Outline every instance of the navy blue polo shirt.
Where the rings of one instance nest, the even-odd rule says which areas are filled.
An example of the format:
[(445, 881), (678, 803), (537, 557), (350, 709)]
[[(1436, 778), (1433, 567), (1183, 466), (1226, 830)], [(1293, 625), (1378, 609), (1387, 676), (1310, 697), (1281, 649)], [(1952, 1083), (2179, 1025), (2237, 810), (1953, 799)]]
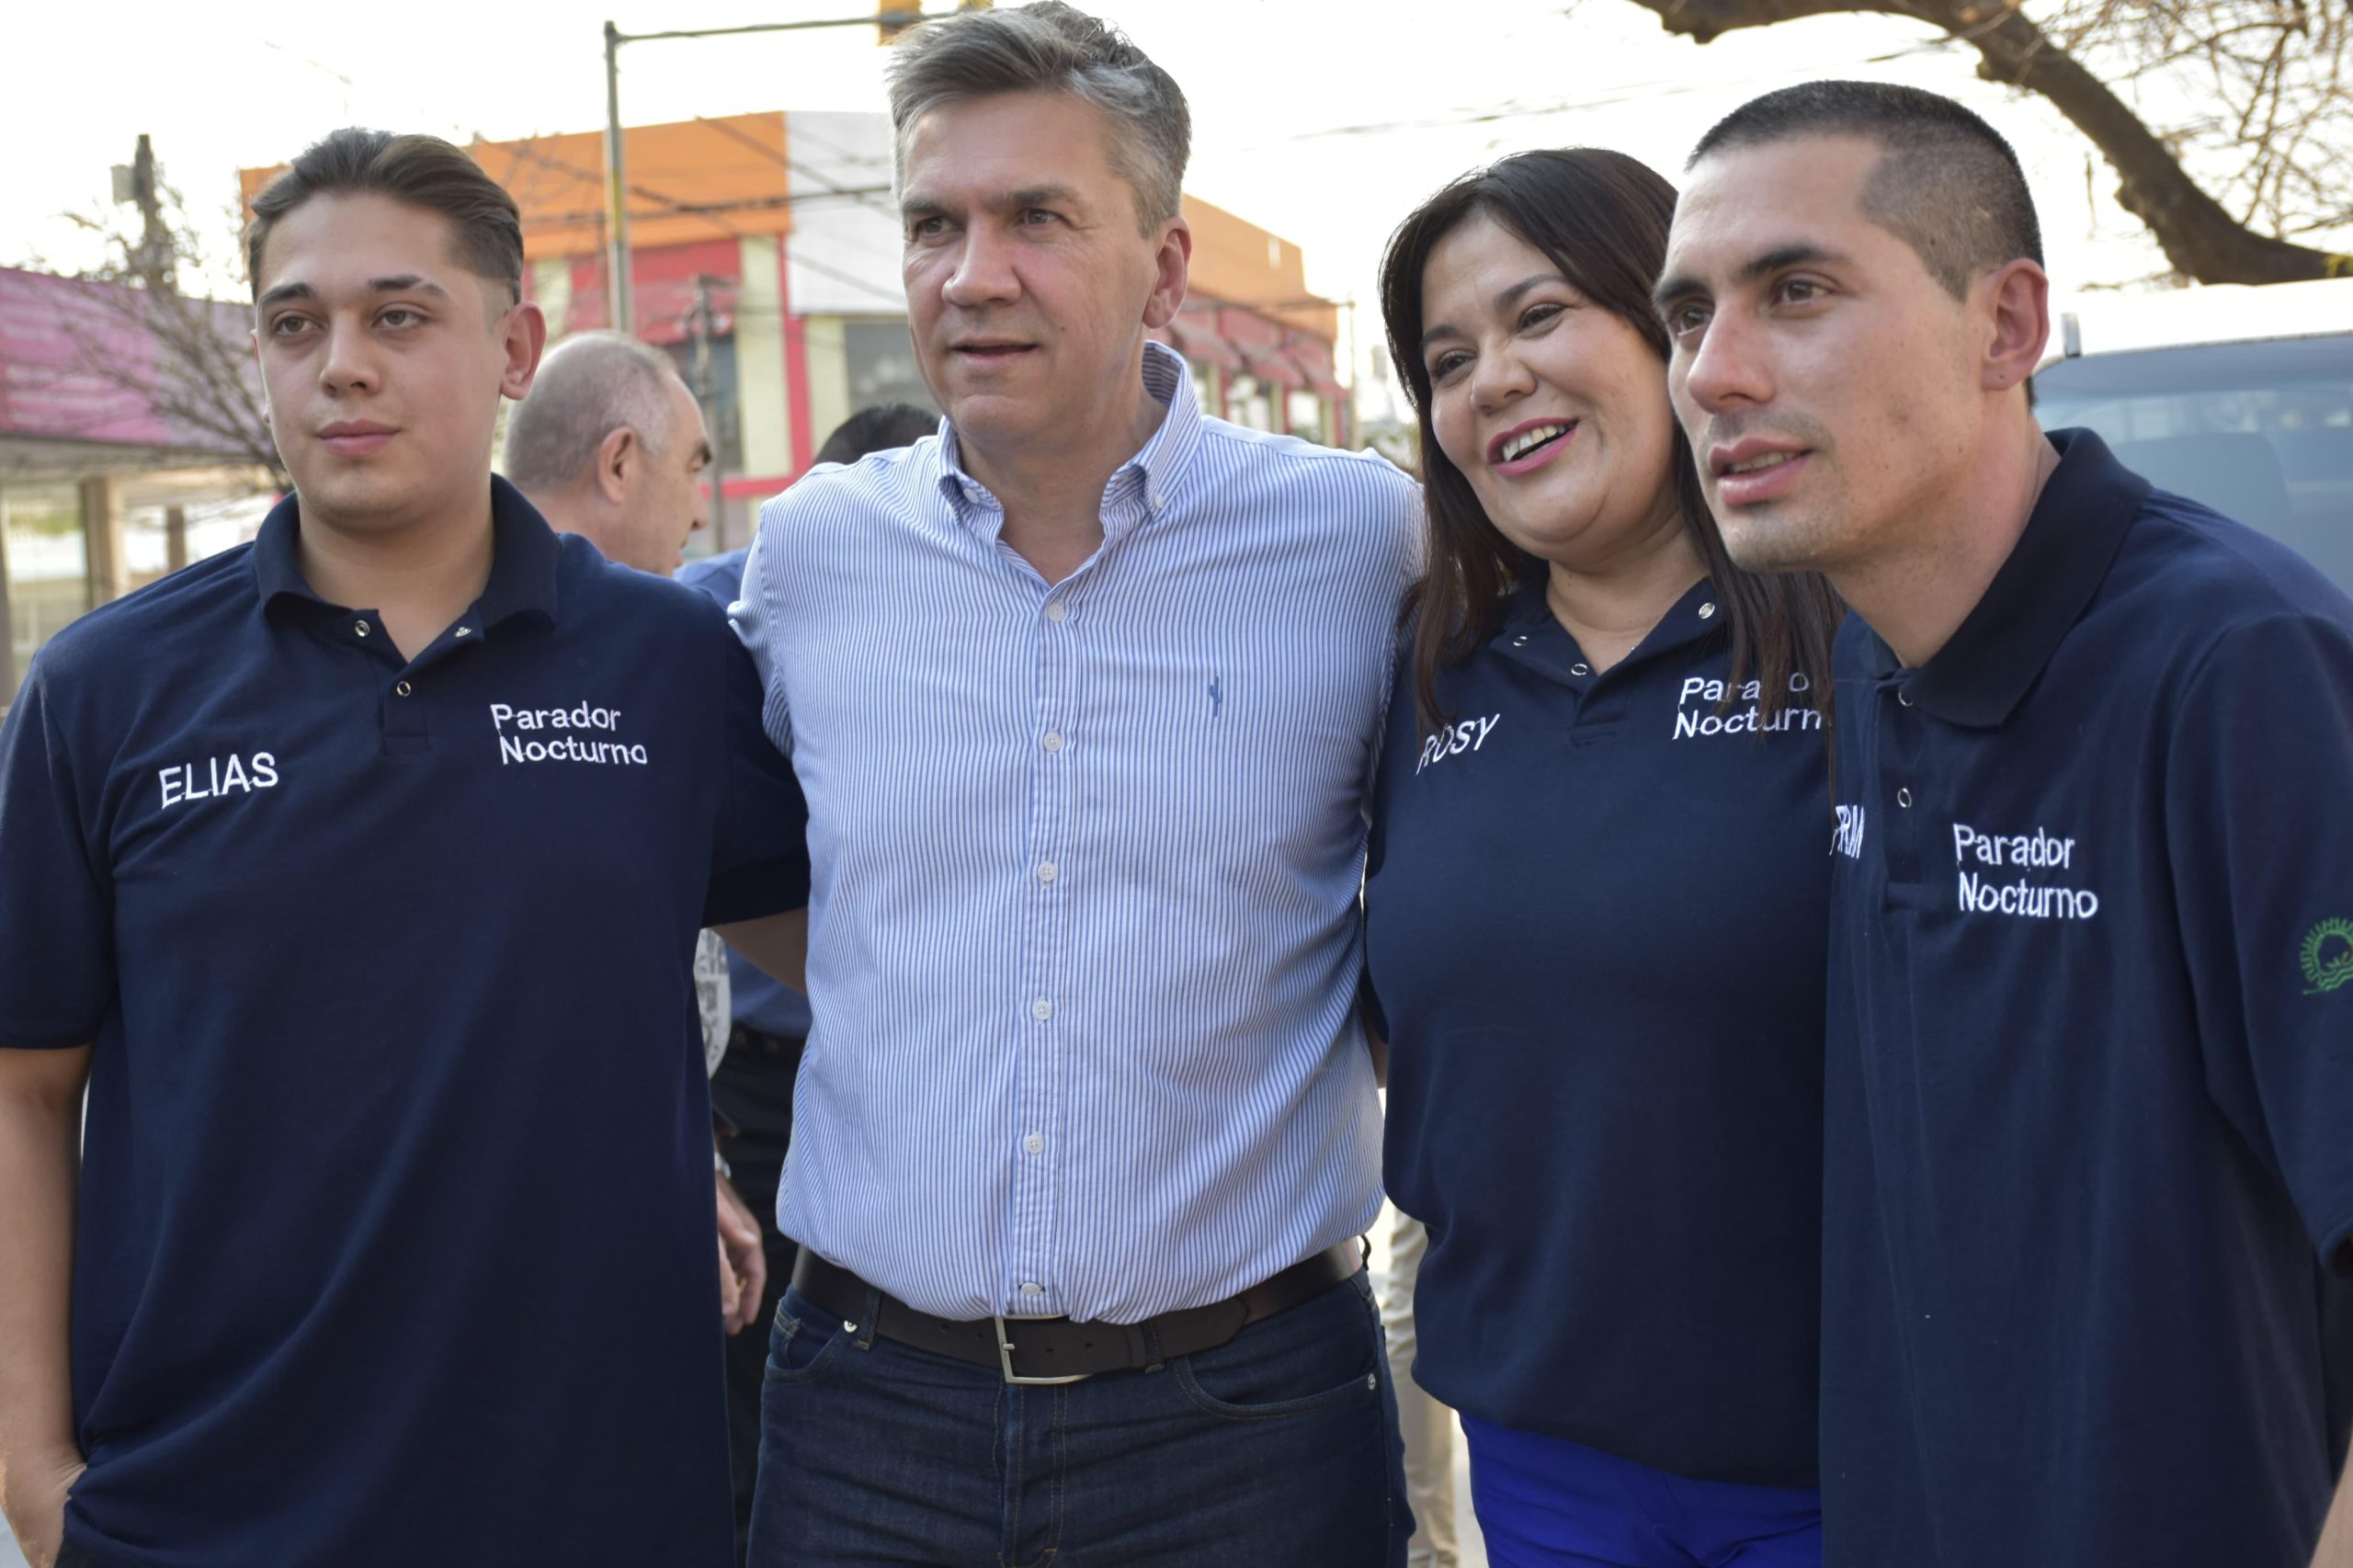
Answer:
[(483, 595), (433, 643), (404, 660), (371, 609), (324, 603), (298, 572), (296, 505), (281, 503), (253, 544), (206, 561), (72, 624), (38, 658), (0, 736), (0, 1047), (94, 1046), (73, 1294), (74, 1413), (89, 1467), (70, 1495), (66, 1536), (108, 1568), (725, 1564), (732, 1550), (707, 1099), (690, 970), (698, 926), (787, 908), (805, 895), (802, 807), (789, 771), (759, 732), (757, 680), (721, 614), (693, 591), (611, 564), (494, 480), (494, 564)]
[(1694, 586), (1626, 659), (1597, 676), (1546, 606), (1540, 580), (1518, 594), (1500, 632), (1438, 681), (1445, 726), (1423, 735), (1407, 665), (1392, 700), (1367, 885), (1369, 979), (1391, 1043), (1385, 1179), (1393, 1199), (1430, 1231), (1415, 1292), (1416, 1381), (1445, 1403), (1509, 1427), (1560, 1437), (1685, 1477), (1785, 1487), (1814, 1483), (1823, 1024), (1829, 770), (1824, 720), (1801, 675), (1779, 715), (1763, 718), (1755, 683), (1726, 691), (1730, 649), (1713, 587)]
[(1909, 670), (1858, 619), (1837, 645), (1838, 766), (1827, 1101), (1823, 1453), (1826, 1550), (1830, 1568), (2144, 1567), (2306, 1568), (2346, 1450), (2353, 1339), (2346, 1248), (2353, 1196), (2353, 606), (2285, 548), (2126, 472), (2093, 434), (2053, 435), (2063, 456), (2013, 552), (1961, 628), (1927, 665)]

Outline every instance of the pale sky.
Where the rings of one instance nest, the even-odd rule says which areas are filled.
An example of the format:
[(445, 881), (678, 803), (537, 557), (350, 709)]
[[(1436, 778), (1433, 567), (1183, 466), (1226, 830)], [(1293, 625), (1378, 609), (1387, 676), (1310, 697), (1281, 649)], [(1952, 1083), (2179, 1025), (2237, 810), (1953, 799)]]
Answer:
[[(1196, 134), (1187, 188), (1300, 244), (1317, 291), (1363, 303), (1356, 329), (1361, 364), (1379, 335), (1372, 281), (1385, 235), (1423, 195), (1461, 170), (1523, 147), (1583, 143), (1620, 147), (1670, 176), (1711, 120), (1759, 91), (1812, 76), (1851, 75), (1905, 81), (1959, 97), (1993, 120), (2018, 146), (2034, 185), (2059, 292), (2124, 284), (2163, 269), (2154, 244), (2111, 199), (2115, 176), (2042, 100), (1978, 82), (1972, 54), (1918, 25), (1888, 18), (1823, 18), (1732, 34), (1704, 48), (1665, 34), (1653, 14), (1624, 0), (1096, 0), (1188, 90)], [(407, 0), (398, 6), (226, 7), (120, 0), (105, 7), (15, 6), (0, 30), (13, 85), (0, 98), (0, 263), (86, 259), (62, 211), (96, 208), (142, 131), (193, 208), (227, 210), (236, 167), (278, 161), (342, 122), (497, 139), (599, 128), (604, 119), (601, 21), (633, 32), (858, 15), (874, 0)], [(865, 28), (712, 40), (644, 41), (623, 49), (623, 111), (631, 124), (777, 108), (881, 110), (883, 51)]]

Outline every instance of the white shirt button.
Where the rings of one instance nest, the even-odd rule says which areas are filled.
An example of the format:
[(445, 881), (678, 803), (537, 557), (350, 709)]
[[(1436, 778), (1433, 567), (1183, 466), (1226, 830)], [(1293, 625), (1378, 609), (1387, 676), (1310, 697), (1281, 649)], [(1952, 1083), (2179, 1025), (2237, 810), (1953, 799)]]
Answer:
[(453, 635), (458, 638), (462, 638), (471, 634), (471, 627), (460, 625), (455, 629)]
[(1068, 613), (1068, 608), (1065, 601), (1056, 600), (1047, 605), (1044, 614), (1050, 621), (1060, 622), (1065, 619)]
[(1051, 1018), (1053, 1012), (1053, 1005), (1049, 999), (1040, 998), (1033, 1003), (1030, 1010), (1033, 1017), (1041, 1022)]
[(1051, 862), (1040, 864), (1036, 872), (1039, 881), (1050, 883), (1056, 880), (1059, 873), (1056, 866)]
[(1058, 732), (1048, 732), (1042, 739), (1041, 744), (1049, 753), (1059, 752), (1063, 744), (1063, 739)]
[(1045, 1141), (1041, 1134), (1032, 1132), (1023, 1140), (1023, 1147), (1026, 1153), (1035, 1155), (1042, 1153), (1045, 1146)]
[(1697, 613), (1699, 619), (1711, 619), (1716, 612), (1716, 606), (1711, 602), (1707, 602), (1699, 607)]
[(1027, 1296), (1039, 1296), (1044, 1294), (1044, 1286), (1036, 1282), (1024, 1281), (1020, 1288), (1023, 1294)]

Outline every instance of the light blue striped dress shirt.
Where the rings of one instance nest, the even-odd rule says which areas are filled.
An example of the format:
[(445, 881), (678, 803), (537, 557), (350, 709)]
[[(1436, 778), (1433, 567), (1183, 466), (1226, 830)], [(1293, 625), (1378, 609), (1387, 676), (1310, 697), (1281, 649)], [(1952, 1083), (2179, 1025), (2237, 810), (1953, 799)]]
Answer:
[(767, 730), (792, 756), (811, 811), (811, 1028), (779, 1219), (785, 1233), (922, 1310), (949, 1318), (1056, 1314), (1120, 1324), (1223, 1298), (1370, 1225), (1379, 1204), (1380, 1107), (1355, 1008), (1361, 954), (1358, 889), (1401, 597), (1415, 571), (1419, 499), (1412, 482), (1384, 461), (1250, 431), (1201, 415), (1183, 361), (1154, 344), (1143, 381), (1168, 411), (1155, 436), (1106, 486), (1101, 548), (1068, 579), (1052, 586), (1000, 539), (1001, 507), (958, 463), (953, 431), (807, 478), (765, 506), (734, 619), (766, 681)]

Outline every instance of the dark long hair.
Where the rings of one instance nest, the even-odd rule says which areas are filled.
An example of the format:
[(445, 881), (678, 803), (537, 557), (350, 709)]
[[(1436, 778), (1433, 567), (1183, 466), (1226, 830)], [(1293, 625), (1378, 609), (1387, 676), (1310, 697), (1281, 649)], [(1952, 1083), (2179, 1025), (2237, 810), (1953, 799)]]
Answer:
[[(1422, 354), (1424, 272), (1431, 254), (1447, 235), (1473, 216), (1487, 215), (1546, 256), (1580, 295), (1632, 326), (1659, 358), (1663, 381), (1670, 344), (1651, 298), (1663, 261), (1677, 195), (1670, 183), (1635, 159), (1608, 150), (1579, 148), (1521, 153), (1455, 180), (1425, 201), (1392, 233), (1381, 267), (1381, 298), (1391, 354), (1417, 415), (1427, 530), (1427, 571), (1407, 606), (1415, 621), (1412, 654), (1416, 708), (1426, 732), (1443, 721), (1435, 687), (1439, 668), (1463, 660), (1495, 633), (1513, 591), (1546, 572), (1546, 563), (1511, 544), (1486, 517), (1466, 476), (1447, 459), (1435, 437), (1430, 380)], [(1688, 437), (1677, 421), (1672, 434), (1671, 480), (1679, 512), (1727, 616), (1733, 686), (1754, 676), (1760, 682), (1759, 707), (1768, 718), (1787, 703), (1790, 676), (1803, 674), (1828, 722), (1829, 645), (1844, 608), (1823, 577), (1811, 574), (1761, 575), (1733, 564), (1707, 506)]]

